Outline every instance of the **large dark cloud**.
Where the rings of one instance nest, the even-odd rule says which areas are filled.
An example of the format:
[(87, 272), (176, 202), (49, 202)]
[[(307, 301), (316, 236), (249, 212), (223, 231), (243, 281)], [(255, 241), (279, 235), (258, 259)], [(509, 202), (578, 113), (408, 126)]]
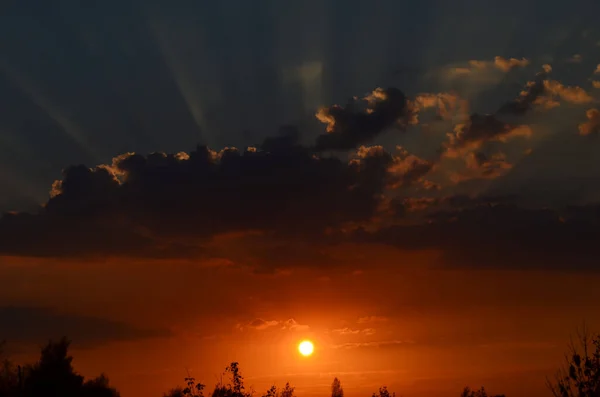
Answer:
[[(488, 154), (480, 149), (488, 142), (505, 143), (514, 136), (529, 136), (533, 131), (526, 125), (518, 125), (500, 120), (501, 111), (490, 115), (474, 114), (458, 123), (433, 160), (422, 159), (399, 146), (397, 153), (388, 152), (381, 146), (363, 146), (394, 125), (403, 126), (408, 120), (407, 99), (401, 91), (392, 88), (385, 90), (377, 89), (366, 99), (367, 107), (359, 110), (355, 102), (343, 108), (336, 106), (322, 109), (317, 117), (328, 124), (328, 131), (317, 137), (315, 145), (301, 145), (299, 131), (291, 126), (282, 127), (278, 135), (267, 138), (260, 145), (240, 150), (230, 147), (217, 152), (201, 145), (189, 153), (122, 154), (110, 164), (91, 168), (80, 165), (65, 168), (62, 179), (53, 185), (51, 197), (37, 213), (6, 213), (0, 220), (0, 253), (7, 255), (69, 257), (130, 256), (170, 258), (175, 257), (199, 258), (216, 256), (237, 262), (254, 262), (243, 258), (245, 254), (261, 257), (258, 262), (278, 261), (278, 265), (253, 264), (267, 269), (304, 262), (324, 263), (329, 259), (323, 247), (348, 240), (386, 243), (404, 249), (437, 249), (443, 251), (446, 262), (455, 265), (502, 265), (506, 263), (524, 263), (538, 266), (559, 267), (565, 265), (595, 267), (593, 240), (598, 238), (598, 210), (594, 207), (573, 207), (566, 210), (521, 208), (514, 199), (448, 195), (445, 199), (436, 182), (426, 179), (446, 157), (465, 157), (472, 172), (463, 178), (484, 180), (498, 177), (512, 167), (501, 152)], [(233, 235), (251, 246), (245, 251), (241, 248), (229, 254), (216, 242), (216, 236)], [(321, 154), (328, 150), (348, 152), (350, 160)], [(533, 104), (535, 93), (522, 92), (523, 100)], [(273, 244), (259, 243), (266, 239)]]
[(10, 343), (29, 344), (42, 344), (49, 339), (57, 339), (66, 335), (75, 341), (75, 345), (86, 347), (92, 347), (112, 341), (121, 341), (170, 336), (170, 331), (161, 329), (140, 329), (124, 323), (98, 318), (80, 315), (59, 313), (49, 309), (40, 307), (28, 307), (6, 306), (0, 308), (0, 340), (5, 340)]
[(309, 236), (322, 234), (328, 227), (339, 227), (345, 223), (367, 221), (373, 214), (386, 183), (391, 156), (383, 151), (367, 151), (350, 162), (334, 157), (319, 157), (297, 143), (298, 133), (293, 129), (285, 128), (279, 136), (265, 140), (262, 149), (250, 148), (242, 151), (229, 147), (218, 153), (202, 146), (189, 153), (170, 154), (154, 153), (149, 155), (127, 154), (116, 158), (111, 166), (101, 166), (91, 169), (81, 165), (65, 168), (62, 180), (54, 183), (52, 197), (37, 214), (5, 214), (0, 221), (1, 251), (6, 254), (35, 255), (87, 255), (198, 256), (201, 241), (220, 233), (258, 230), (276, 232), (281, 234)]

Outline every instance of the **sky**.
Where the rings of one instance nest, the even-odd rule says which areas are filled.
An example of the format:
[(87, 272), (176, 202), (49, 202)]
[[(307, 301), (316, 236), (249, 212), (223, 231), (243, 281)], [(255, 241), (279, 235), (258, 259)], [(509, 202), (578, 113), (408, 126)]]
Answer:
[[(544, 382), (560, 366), (571, 335), (583, 324), (600, 331), (597, 246), (600, 231), (600, 32), (597, 26), (600, 3), (591, 0), (423, 1), (276, 1), (106, 0), (101, 2), (9, 0), (0, 5), (0, 334), (16, 359), (34, 359), (39, 345), (65, 334), (73, 340), (74, 366), (87, 377), (105, 372), (124, 397), (158, 394), (182, 383), (188, 371), (211, 388), (229, 362), (238, 361), (247, 384), (261, 393), (272, 384), (292, 383), (299, 397), (326, 395), (334, 377), (339, 377), (348, 397), (368, 396), (384, 384), (401, 396), (457, 396), (466, 385), (513, 397), (549, 395)], [(315, 342), (315, 354), (300, 358), (296, 346), (304, 338)]]

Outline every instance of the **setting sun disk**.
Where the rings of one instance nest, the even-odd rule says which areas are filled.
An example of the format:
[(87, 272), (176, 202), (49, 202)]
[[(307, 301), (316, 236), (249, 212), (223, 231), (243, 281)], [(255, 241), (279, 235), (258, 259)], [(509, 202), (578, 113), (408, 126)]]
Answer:
[(314, 345), (311, 341), (305, 340), (306, 341), (302, 341), (298, 346), (298, 349), (301, 355), (305, 356), (309, 356), (313, 353), (314, 349)]

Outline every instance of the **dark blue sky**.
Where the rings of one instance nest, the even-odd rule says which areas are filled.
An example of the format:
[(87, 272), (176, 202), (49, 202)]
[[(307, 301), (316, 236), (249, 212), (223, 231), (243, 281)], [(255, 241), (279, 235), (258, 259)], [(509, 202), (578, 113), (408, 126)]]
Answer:
[[(70, 164), (83, 163), (89, 166), (109, 162), (112, 157), (123, 152), (187, 151), (200, 141), (218, 149), (226, 145), (244, 146), (258, 143), (285, 122), (298, 125), (308, 140), (323, 129), (313, 118), (316, 107), (345, 102), (352, 95), (362, 95), (379, 86), (394, 85), (410, 94), (440, 90), (428, 75), (435, 68), (472, 59), (489, 60), (497, 56), (531, 59), (539, 63), (600, 49), (594, 45), (600, 38), (596, 25), (600, 5), (594, 1), (543, 1), (533, 0), (492, 2), (476, 0), (379, 1), (375, 3), (354, 0), (260, 1), (233, 0), (223, 1), (136, 1), (132, 0), (78, 1), (18, 0), (3, 3), (0, 30), (0, 182), (5, 187), (0, 198), (0, 209), (22, 209), (43, 201), (53, 180), (60, 178), (60, 170)], [(486, 100), (493, 104), (496, 91), (479, 94), (481, 110), (489, 111)], [(581, 76), (580, 70), (563, 69), (566, 78)], [(501, 93), (515, 92), (514, 86), (501, 88)]]

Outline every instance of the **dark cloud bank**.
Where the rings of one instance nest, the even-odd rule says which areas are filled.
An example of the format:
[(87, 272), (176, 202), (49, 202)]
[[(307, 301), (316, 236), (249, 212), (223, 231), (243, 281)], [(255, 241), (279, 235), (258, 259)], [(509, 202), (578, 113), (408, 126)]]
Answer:
[[(0, 252), (5, 255), (51, 257), (92, 258), (108, 256), (162, 258), (182, 257), (199, 258), (210, 256), (204, 247), (213, 237), (221, 234), (259, 232), (271, 237), (323, 244), (335, 244), (343, 241), (384, 243), (404, 249), (440, 249), (447, 264), (471, 266), (501, 266), (526, 265), (561, 269), (580, 268), (598, 269), (596, 242), (599, 238), (600, 206), (594, 205), (551, 209), (527, 208), (518, 205), (518, 197), (445, 196), (439, 197), (399, 194), (407, 190), (430, 191), (434, 185), (424, 178), (445, 155), (451, 157), (468, 148), (475, 159), (486, 159), (477, 152), (487, 142), (505, 142), (509, 137), (526, 134), (526, 127), (502, 121), (503, 115), (522, 117), (545, 91), (546, 69), (514, 100), (491, 115), (470, 115), (449, 141), (440, 146), (439, 157), (427, 160), (406, 153), (394, 154), (379, 146), (365, 147), (388, 129), (405, 131), (414, 115), (414, 104), (398, 89), (376, 90), (363, 101), (353, 100), (344, 107), (336, 105), (320, 110), (317, 117), (327, 125), (327, 132), (317, 138), (314, 146), (300, 145), (298, 130), (291, 126), (283, 127), (278, 135), (265, 139), (260, 147), (243, 149), (226, 148), (218, 153), (202, 145), (188, 153), (123, 154), (115, 158), (112, 164), (93, 168), (80, 165), (65, 168), (62, 179), (54, 184), (50, 199), (37, 213), (6, 213), (0, 221)], [(350, 152), (350, 159), (328, 153)], [(574, 139), (588, 139), (575, 134)]]
[(28, 344), (54, 338), (59, 338), (67, 334), (76, 340), (75, 346), (88, 347), (93, 347), (109, 341), (123, 341), (157, 337), (163, 337), (171, 335), (168, 330), (153, 330), (139, 329), (123, 323), (94, 317), (56, 312), (51, 309), (40, 307), (6, 306), (0, 308), (0, 340), (6, 339), (19, 344)]

